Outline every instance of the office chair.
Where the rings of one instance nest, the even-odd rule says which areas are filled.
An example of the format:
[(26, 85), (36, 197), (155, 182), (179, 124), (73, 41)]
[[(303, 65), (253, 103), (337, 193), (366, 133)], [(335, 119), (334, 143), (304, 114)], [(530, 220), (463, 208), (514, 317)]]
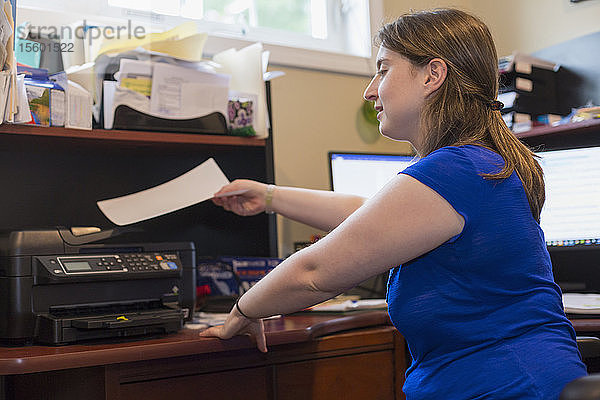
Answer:
[[(562, 391), (559, 400), (600, 400), (600, 373), (596, 373), (576, 379), (566, 385)], [(594, 367), (600, 355), (600, 339), (596, 337), (577, 336), (577, 344), (583, 360), (588, 368), (588, 372), (598, 372)]]

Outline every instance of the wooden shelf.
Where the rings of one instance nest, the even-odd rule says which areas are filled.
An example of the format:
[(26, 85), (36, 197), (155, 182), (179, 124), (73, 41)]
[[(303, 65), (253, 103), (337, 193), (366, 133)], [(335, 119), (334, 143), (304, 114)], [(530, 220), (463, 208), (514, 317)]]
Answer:
[(521, 139), (525, 138), (559, 134), (578, 134), (596, 131), (600, 132), (600, 119), (594, 119), (585, 121), (554, 126), (542, 126), (536, 127), (524, 132), (517, 133), (514, 135)]
[(243, 146), (264, 147), (267, 142), (263, 139), (249, 138), (234, 136), (181, 133), (159, 132), (124, 130), (111, 130), (95, 129), (90, 131), (86, 130), (72, 129), (60, 127), (44, 127), (29, 125), (3, 124), (0, 127), (0, 134), (19, 135), (42, 136), (109, 141), (118, 141), (150, 143), (181, 144), (194, 144), (236, 146)]

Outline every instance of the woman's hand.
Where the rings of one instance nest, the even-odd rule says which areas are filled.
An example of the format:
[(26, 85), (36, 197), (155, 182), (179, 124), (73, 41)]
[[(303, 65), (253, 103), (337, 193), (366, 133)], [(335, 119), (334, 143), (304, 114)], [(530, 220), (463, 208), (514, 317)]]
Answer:
[(202, 337), (217, 337), (221, 339), (228, 339), (236, 335), (249, 335), (256, 344), (258, 349), (263, 353), (267, 352), (266, 341), (263, 322), (261, 319), (248, 319), (243, 316), (234, 308), (230, 313), (223, 325), (212, 327), (205, 330), (199, 334)]
[[(212, 199), (213, 203), (237, 214), (243, 216), (249, 216), (258, 214), (265, 211), (266, 184), (250, 180), (241, 180), (235, 180), (229, 184), (224, 186), (216, 193)], [(229, 192), (233, 192), (244, 191), (244, 192), (236, 195), (228, 196), (220, 196)]]

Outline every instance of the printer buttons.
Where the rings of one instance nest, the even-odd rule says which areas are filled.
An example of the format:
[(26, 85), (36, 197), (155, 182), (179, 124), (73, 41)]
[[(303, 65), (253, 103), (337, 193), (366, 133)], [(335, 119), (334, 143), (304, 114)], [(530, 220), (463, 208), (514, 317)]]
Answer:
[(160, 267), (164, 270), (170, 270), (170, 268), (167, 262), (163, 261), (161, 261), (159, 265), (160, 265)]
[(167, 262), (168, 265), (171, 270), (173, 270), (177, 269), (177, 264), (174, 262), (171, 261)]
[(56, 274), (59, 274), (63, 272), (59, 269), (56, 269), (52, 271)]

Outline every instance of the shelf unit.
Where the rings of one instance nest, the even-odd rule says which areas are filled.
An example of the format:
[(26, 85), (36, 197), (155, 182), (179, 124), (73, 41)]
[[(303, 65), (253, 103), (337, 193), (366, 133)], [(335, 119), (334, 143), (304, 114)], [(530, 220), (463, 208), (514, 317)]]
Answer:
[(184, 144), (235, 146), (242, 146), (265, 147), (267, 141), (264, 139), (258, 139), (234, 136), (160, 132), (137, 131), (123, 130), (106, 130), (102, 129), (86, 130), (73, 129), (58, 127), (43, 127), (31, 125), (20, 125), (4, 124), (0, 126), (0, 134), (21, 135), (56, 137), (75, 139), (101, 140), (143, 143)]
[[(96, 201), (132, 193), (163, 183), (184, 173), (209, 158), (213, 157), (229, 179), (245, 178), (274, 183), (274, 175), (271, 131), (268, 139), (260, 139), (220, 135), (96, 129), (90, 131), (55, 127), (3, 124), (0, 128), (0, 169), (4, 172), (0, 179), (5, 195), (0, 197), (0, 229), (7, 230), (61, 226), (96, 226), (107, 229), (115, 226), (97, 209)], [(184, 209), (132, 225), (144, 232), (127, 234), (120, 239), (127, 242), (160, 241), (195, 241), (198, 257), (223, 255), (244, 256), (277, 256), (276, 217), (264, 214), (251, 217), (239, 217), (206, 201)]]
[(562, 143), (568, 141), (570, 146), (587, 146), (598, 142), (598, 138), (600, 134), (600, 118), (590, 120), (554, 126), (543, 126), (535, 127), (528, 131), (517, 133), (514, 135), (530, 146), (535, 147), (545, 147), (560, 148)]

